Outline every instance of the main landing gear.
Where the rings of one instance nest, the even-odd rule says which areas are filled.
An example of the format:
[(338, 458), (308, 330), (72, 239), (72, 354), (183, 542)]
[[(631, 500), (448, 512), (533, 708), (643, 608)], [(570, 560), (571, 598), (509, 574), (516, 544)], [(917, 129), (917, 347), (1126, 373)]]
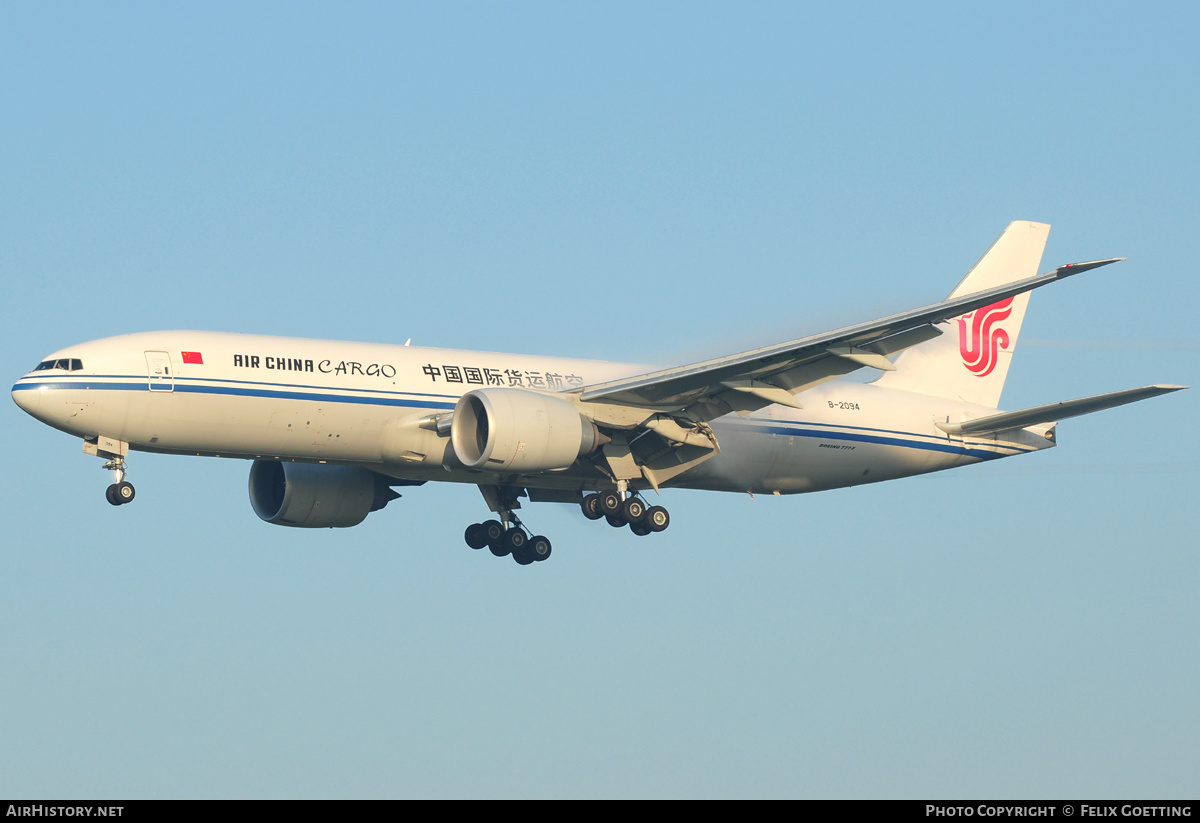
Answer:
[(666, 509), (660, 506), (647, 507), (641, 497), (631, 496), (622, 497), (619, 492), (607, 491), (586, 495), (581, 504), (582, 513), (590, 520), (606, 519), (610, 525), (617, 528), (628, 525), (633, 533), (640, 536), (665, 530), (670, 525), (670, 516)]
[[(517, 499), (522, 490), (511, 487), (479, 486), (489, 506), (500, 518), (470, 525), (465, 529), (464, 537), (466, 544), (477, 551), (486, 547), (497, 557), (511, 556), (519, 565), (527, 565), (547, 559), (551, 553), (551, 543), (547, 537), (532, 534), (513, 511), (520, 506)], [(644, 500), (634, 492), (629, 491), (624, 481), (618, 481), (618, 490), (594, 493), (584, 496), (580, 505), (585, 516), (592, 520), (604, 518), (614, 527), (628, 526), (633, 533), (640, 536), (665, 530), (670, 525), (670, 517), (666, 509), (660, 506), (647, 506)]]
[(101, 468), (114, 471), (114, 483), (107, 487), (105, 495), (108, 502), (115, 507), (131, 502), (135, 496), (135, 487), (125, 479), (126, 470), (123, 458), (118, 456), (110, 459)]
[[(550, 556), (552, 548), (549, 540), (543, 536), (532, 536), (512, 511), (500, 512), (506, 523), (496, 520), (491, 520), (467, 526), (464, 537), (467, 545), (476, 550), (488, 547), (492, 554), (498, 557), (509, 555), (520, 565), (525, 565), (546, 560)], [(512, 524), (506, 527), (505, 523)]]

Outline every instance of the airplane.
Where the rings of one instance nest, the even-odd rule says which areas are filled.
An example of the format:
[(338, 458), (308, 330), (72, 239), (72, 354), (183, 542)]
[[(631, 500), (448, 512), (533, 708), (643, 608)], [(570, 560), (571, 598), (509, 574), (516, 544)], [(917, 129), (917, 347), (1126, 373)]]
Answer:
[[(1174, 385), (1154, 385), (1006, 412), (997, 408), (1032, 290), (1125, 258), (1073, 263), (1037, 275), (1050, 225), (1019, 220), (1012, 222), (944, 301), (867, 322), (705, 361), (667, 368), (550, 357), (194, 331), (139, 332), (75, 345), (51, 354), (14, 384), (11, 396), (26, 413), (55, 428), (83, 439), (83, 449), (115, 474), (106, 499), (116, 507), (135, 499), (125, 460), (131, 451), (250, 459), (249, 496), (254, 512), (267, 523), (301, 528), (352, 527), (400, 496), (396, 489), (434, 480), (476, 484), (495, 518), (466, 527), (465, 543), (526, 565), (549, 558), (552, 542), (528, 529), (516, 513), (522, 501), (577, 503), (585, 516), (646, 536), (669, 527), (669, 512), (644, 497), (649, 490), (680, 488), (783, 495), (874, 483), (1055, 447), (1057, 421), (1187, 388)], [(836, 380), (862, 368), (881, 372), (873, 382)]]

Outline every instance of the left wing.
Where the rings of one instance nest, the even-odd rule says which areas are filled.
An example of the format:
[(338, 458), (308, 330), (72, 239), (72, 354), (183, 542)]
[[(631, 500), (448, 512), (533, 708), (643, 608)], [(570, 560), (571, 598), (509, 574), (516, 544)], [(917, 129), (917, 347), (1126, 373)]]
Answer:
[(684, 416), (695, 422), (706, 422), (734, 411), (744, 413), (775, 403), (799, 408), (795, 394), (833, 378), (865, 366), (892, 371), (888, 356), (942, 334), (934, 325), (1013, 296), (1125, 258), (1114, 258), (1064, 265), (1052, 271), (875, 320), (719, 358), (584, 387), (579, 399), (586, 403), (633, 407)]

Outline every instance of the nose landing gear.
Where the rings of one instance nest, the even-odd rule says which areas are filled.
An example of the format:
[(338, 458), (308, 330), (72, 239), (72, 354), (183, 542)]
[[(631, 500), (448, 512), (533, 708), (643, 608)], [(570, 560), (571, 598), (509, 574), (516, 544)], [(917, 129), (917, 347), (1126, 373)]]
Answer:
[(131, 502), (135, 496), (135, 487), (125, 479), (126, 470), (124, 459), (119, 456), (109, 459), (102, 468), (114, 471), (114, 483), (107, 487), (105, 495), (108, 502), (115, 507)]

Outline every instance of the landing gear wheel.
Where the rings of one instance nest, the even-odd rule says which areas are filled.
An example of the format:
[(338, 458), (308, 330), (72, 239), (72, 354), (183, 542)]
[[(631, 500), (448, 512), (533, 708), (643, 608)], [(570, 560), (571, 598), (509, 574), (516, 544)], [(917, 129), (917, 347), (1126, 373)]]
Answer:
[(493, 547), (498, 545), (504, 536), (505, 531), (504, 527), (499, 521), (493, 520), (489, 520), (480, 524), (481, 532), (486, 544)]
[(135, 490), (132, 484), (123, 481), (109, 486), (106, 491), (106, 498), (109, 503), (115, 506), (119, 506), (132, 501), (135, 496)]
[(609, 525), (615, 528), (619, 528), (626, 525), (626, 521), (619, 515), (605, 515), (605, 518)]
[(598, 509), (605, 515), (613, 516), (619, 514), (622, 502), (620, 496), (615, 492), (603, 492), (599, 494)]
[(649, 508), (646, 512), (644, 522), (652, 532), (660, 532), (666, 529), (669, 525), (670, 521), (670, 517), (666, 509), (660, 506), (656, 506)]
[(494, 556), (501, 557), (506, 556), (511, 550), (504, 545), (505, 531), (503, 525), (498, 521), (492, 519), (481, 524), (481, 529), (489, 549)]
[(478, 550), (483, 548), (488, 545), (487, 537), (484, 531), (484, 524), (473, 524), (467, 527), (464, 536), (465, 541), (471, 549)]
[(635, 497), (629, 497), (621, 504), (621, 514), (624, 520), (631, 524), (640, 523), (644, 518), (646, 511), (646, 506), (642, 501)]
[(505, 548), (515, 556), (524, 549), (528, 541), (528, 537), (522, 529), (518, 527), (514, 527), (505, 532), (502, 542)]
[(546, 537), (538, 535), (532, 538), (527, 545), (529, 552), (535, 561), (544, 561), (551, 555), (551, 543)]
[(582, 513), (590, 520), (597, 520), (604, 516), (604, 512), (600, 510), (600, 494), (589, 494), (583, 498), (581, 505)]
[(523, 566), (532, 564), (536, 559), (533, 554), (531, 546), (527, 543), (520, 548), (513, 550), (512, 557), (518, 564)]
[(651, 530), (649, 526), (642, 522), (631, 522), (629, 525), (630, 530), (636, 535), (641, 536), (645, 536), (650, 534)]
[(116, 491), (114, 496), (119, 500), (121, 504), (131, 503), (135, 496), (135, 490), (132, 484), (126, 481), (123, 481), (116, 484)]

